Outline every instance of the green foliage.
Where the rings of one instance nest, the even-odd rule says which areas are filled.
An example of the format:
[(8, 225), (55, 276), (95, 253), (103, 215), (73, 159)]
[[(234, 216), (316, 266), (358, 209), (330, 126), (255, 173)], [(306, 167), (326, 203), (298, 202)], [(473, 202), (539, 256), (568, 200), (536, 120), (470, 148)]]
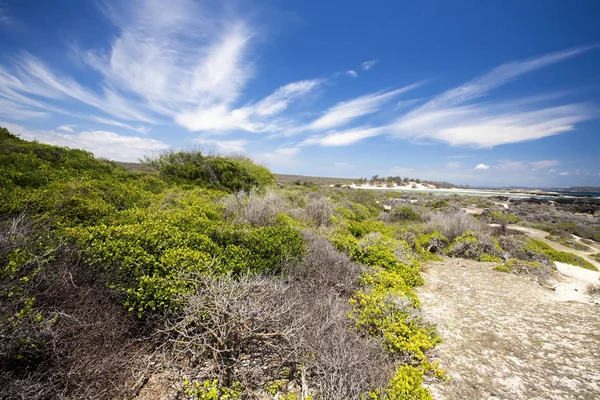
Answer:
[[(357, 328), (372, 337), (382, 341), (382, 345), (390, 354), (400, 357), (408, 356), (416, 363), (421, 364), (421, 369), (408, 370), (415, 367), (401, 366), (385, 391), (378, 390), (370, 393), (371, 398), (391, 399), (410, 398), (429, 398), (420, 397), (429, 393), (421, 386), (423, 373), (430, 370), (441, 374), (436, 365), (431, 364), (425, 354), (441, 341), (435, 331), (436, 327), (423, 321), (419, 311), (420, 303), (412, 287), (422, 283), (419, 262), (413, 255), (407, 242), (393, 238), (394, 233), (382, 229), (382, 225), (367, 221), (348, 225), (348, 231), (340, 229), (332, 240), (337, 249), (347, 252), (353, 260), (372, 267), (361, 279), (363, 290), (358, 291), (350, 300), (353, 306), (352, 317)], [(442, 235), (431, 234), (425, 241), (437, 239)]]
[(581, 257), (571, 253), (558, 251), (553, 248), (548, 244), (542, 241), (534, 239), (529, 239), (528, 244), (524, 248), (535, 253), (543, 254), (549, 258), (552, 261), (560, 262), (581, 267), (589, 270), (598, 271), (598, 269), (591, 263)]
[(177, 309), (188, 294), (193, 290), (194, 284), (192, 279), (194, 274), (277, 273), (285, 262), (302, 256), (304, 249), (301, 234), (291, 227), (283, 225), (264, 227), (241, 226), (228, 224), (222, 221), (219, 205), (211, 201), (212, 193), (197, 189), (190, 191), (171, 191), (156, 199), (154, 205), (148, 208), (121, 212), (109, 223), (103, 223), (90, 227), (80, 226), (66, 230), (66, 234), (74, 239), (79, 246), (86, 249), (91, 261), (107, 268), (117, 268), (119, 280), (112, 285), (126, 295), (125, 304), (129, 311), (141, 317), (148, 311), (163, 309)]
[(432, 349), (440, 340), (435, 331), (435, 327), (423, 321), (418, 311), (419, 302), (411, 287), (407, 285), (402, 276), (395, 271), (388, 271), (381, 269), (376, 269), (375, 271), (364, 276), (363, 280), (366, 290), (359, 292), (350, 300), (354, 307), (352, 316), (358, 329), (363, 330), (371, 336), (383, 339), (383, 347), (392, 354), (409, 354), (420, 363), (427, 363), (426, 351)]
[(376, 208), (368, 207), (362, 204), (353, 202), (349, 202), (342, 206), (337, 208), (337, 212), (343, 217), (349, 220), (354, 221), (363, 221), (375, 216), (379, 215), (379, 210)]
[(592, 249), (588, 246), (584, 245), (571, 237), (549, 235), (545, 238), (561, 244), (565, 246), (576, 250), (585, 251), (591, 251)]
[(369, 399), (376, 400), (434, 400), (428, 389), (422, 387), (423, 377), (424, 371), (420, 368), (408, 365), (403, 365), (399, 367), (387, 386), (384, 390), (378, 389), (369, 394)]
[(348, 229), (352, 235), (358, 238), (362, 237), (370, 233), (377, 232), (383, 235), (393, 237), (395, 230), (392, 226), (386, 225), (383, 221), (365, 220), (363, 221), (350, 221), (348, 224)]
[(94, 223), (120, 210), (148, 204), (150, 197), (164, 188), (166, 184), (154, 176), (128, 173), (114, 163), (96, 159), (88, 152), (24, 141), (10, 134), (4, 128), (0, 128), (0, 195), (3, 200), (0, 204), (0, 214), (16, 214), (25, 209), (30, 213), (48, 214), (53, 218), (69, 224)]
[(436, 253), (439, 251), (441, 251), (448, 246), (449, 240), (438, 232), (435, 231), (429, 234), (420, 234), (415, 237), (414, 241), (414, 245), (415, 251), (419, 254), (422, 259), (433, 259), (437, 258), (431, 253)]
[(240, 384), (236, 382), (230, 387), (221, 386), (218, 380), (207, 380), (200, 382), (195, 380), (191, 381), (184, 379), (183, 382), (183, 394), (194, 399), (203, 400), (233, 400), (242, 398), (242, 389)]
[(596, 254), (591, 255), (592, 258), (599, 262), (600, 262), (600, 253), (596, 253)]
[(453, 257), (459, 257), (483, 261), (501, 262), (500, 253), (502, 249), (497, 240), (490, 238), (484, 236), (478, 232), (469, 230), (460, 236), (454, 239), (450, 245), (446, 250), (446, 254), (447, 254)]
[(446, 208), (450, 206), (450, 205), (447, 200), (443, 199), (442, 199), (431, 202), (429, 205), (433, 210), (438, 210)]
[(502, 224), (515, 224), (521, 221), (521, 218), (517, 215), (507, 213), (492, 211), (486, 214), (487, 218), (488, 218), (489, 222), (493, 223)]
[(399, 221), (416, 222), (421, 220), (421, 216), (411, 208), (407, 206), (402, 206), (392, 210), (391, 215), (391, 221)]
[(518, 274), (530, 274), (535, 273), (542, 268), (541, 263), (533, 261), (529, 262), (513, 258), (503, 264), (497, 265), (494, 270), (502, 272)]
[(479, 257), (479, 261), (490, 262), (501, 262), (502, 260), (503, 259), (497, 256), (485, 253)]
[(364, 238), (358, 239), (341, 231), (334, 237), (333, 242), (337, 249), (345, 252), (355, 261), (370, 266), (383, 268), (390, 271), (394, 271), (400, 275), (408, 285), (413, 286), (421, 285), (423, 281), (420, 275), (420, 265), (418, 260), (413, 256), (410, 248), (406, 242), (385, 236), (374, 234)]
[(596, 242), (600, 242), (600, 226), (589, 224), (576, 224), (572, 222), (566, 222), (562, 222), (539, 224), (532, 224), (533, 228), (545, 231), (555, 236), (565, 236), (565, 234), (574, 234), (583, 238), (594, 240)]
[(275, 181), (274, 176), (267, 168), (257, 165), (247, 158), (230, 158), (210, 155), (206, 156), (199, 152), (168, 152), (152, 158), (148, 156), (143, 162), (158, 169), (163, 177), (169, 181), (179, 184), (193, 184), (201, 187), (218, 189), (232, 192), (257, 186), (272, 185)]

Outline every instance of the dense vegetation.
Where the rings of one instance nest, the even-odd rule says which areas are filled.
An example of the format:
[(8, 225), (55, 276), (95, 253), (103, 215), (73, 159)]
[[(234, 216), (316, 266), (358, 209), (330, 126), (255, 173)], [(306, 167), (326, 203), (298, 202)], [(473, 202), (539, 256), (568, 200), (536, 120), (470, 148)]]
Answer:
[(543, 245), (502, 229), (487, 228), (487, 222), (516, 222), (498, 209), (476, 219), (457, 209), (473, 203), (494, 209), (493, 202), (484, 199), (448, 198), (320, 187), (312, 184), (282, 184), (276, 188), (271, 172), (245, 158), (227, 158), (195, 152), (168, 153), (145, 160), (146, 166), (130, 173), (114, 162), (95, 159), (90, 153), (25, 141), (1, 128), (0, 132), (0, 398), (134, 398), (154, 383), (167, 398), (227, 399), (266, 397), (285, 399), (432, 399), (423, 383), (445, 377), (431, 351), (439, 341), (434, 325), (422, 318), (415, 288), (424, 283), (420, 273), (424, 263), (446, 255), (495, 262), (503, 272), (548, 274), (552, 259), (581, 262), (567, 253), (556, 254)]

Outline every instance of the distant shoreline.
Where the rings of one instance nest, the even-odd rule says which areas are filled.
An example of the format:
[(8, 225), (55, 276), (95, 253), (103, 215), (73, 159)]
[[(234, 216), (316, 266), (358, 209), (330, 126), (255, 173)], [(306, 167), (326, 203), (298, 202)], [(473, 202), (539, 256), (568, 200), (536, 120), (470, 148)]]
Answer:
[(427, 193), (445, 195), (468, 195), (486, 197), (500, 196), (510, 198), (566, 198), (589, 197), (599, 197), (592, 194), (583, 194), (555, 191), (545, 191), (537, 189), (528, 190), (524, 189), (515, 189), (511, 190), (493, 189), (439, 188), (430, 187), (430, 185), (416, 184), (411, 184), (407, 186), (395, 185), (390, 187), (386, 186), (381, 186), (366, 184), (359, 185), (353, 184), (347, 186), (353, 189), (379, 190), (398, 191), (420, 193)]

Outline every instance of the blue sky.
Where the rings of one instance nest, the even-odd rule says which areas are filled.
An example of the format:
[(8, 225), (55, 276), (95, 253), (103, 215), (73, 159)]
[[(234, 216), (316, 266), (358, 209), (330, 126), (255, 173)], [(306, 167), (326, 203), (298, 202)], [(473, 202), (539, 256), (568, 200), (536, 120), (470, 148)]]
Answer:
[(396, 175), (474, 185), (520, 185), (542, 187), (600, 184), (600, 1), (527, 0), (451, 1), (204, 1), (182, 0), (83, 1), (0, 0), (0, 124), (27, 139), (88, 149), (98, 156), (126, 161), (169, 148), (199, 148), (227, 153), (244, 153), (278, 173), (348, 177)]

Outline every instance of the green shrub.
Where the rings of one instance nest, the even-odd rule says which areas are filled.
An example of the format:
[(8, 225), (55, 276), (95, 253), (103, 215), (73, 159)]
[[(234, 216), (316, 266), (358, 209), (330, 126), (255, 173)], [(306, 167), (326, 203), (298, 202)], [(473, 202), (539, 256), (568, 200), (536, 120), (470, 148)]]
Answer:
[(592, 249), (588, 246), (585, 245), (570, 237), (558, 236), (552, 235), (548, 235), (546, 238), (570, 248), (581, 251), (591, 251)]
[(149, 311), (179, 308), (181, 302), (193, 289), (193, 274), (224, 274), (261, 273), (270, 274), (279, 272), (286, 263), (302, 256), (304, 249), (302, 237), (298, 231), (288, 226), (255, 227), (244, 225), (233, 225), (221, 221), (220, 206), (211, 200), (213, 193), (198, 189), (193, 191), (167, 192), (164, 197), (155, 201), (163, 206), (145, 209), (127, 210), (120, 213), (109, 224), (105, 223), (87, 227), (82, 226), (66, 229), (66, 234), (75, 240), (80, 247), (85, 249), (91, 261), (108, 269), (118, 271), (118, 280), (111, 284), (126, 295), (125, 305), (130, 312), (142, 317)]
[(423, 280), (420, 274), (420, 265), (418, 260), (412, 256), (411, 250), (406, 242), (398, 240), (375, 233), (367, 236), (361, 239), (356, 239), (354, 236), (346, 234), (342, 231), (337, 233), (334, 238), (333, 242), (337, 249), (345, 252), (350, 256), (352, 260), (369, 266), (379, 267), (399, 274), (409, 286), (417, 286), (422, 284)]
[(539, 275), (545, 267), (538, 262), (532, 261), (525, 261), (513, 258), (503, 264), (495, 266), (494, 270), (502, 272), (518, 274), (530, 274)]
[(189, 398), (200, 400), (234, 400), (242, 398), (242, 389), (240, 384), (236, 382), (230, 387), (221, 386), (218, 380), (207, 380), (202, 382), (195, 380), (190, 381), (187, 379), (183, 379), (183, 388), (182, 390), (183, 394)]
[(473, 231), (467, 231), (462, 235), (454, 239), (450, 245), (446, 250), (446, 254), (453, 257), (458, 257), (472, 259), (480, 261), (491, 261), (498, 262), (502, 261), (501, 256), (501, 249), (497, 241), (483, 234)]
[(392, 210), (390, 217), (391, 217), (391, 221), (395, 222), (402, 221), (416, 222), (421, 220), (421, 216), (411, 208), (407, 206), (402, 206)]
[(259, 187), (275, 184), (274, 176), (267, 168), (254, 164), (249, 158), (231, 158), (216, 156), (206, 156), (199, 152), (169, 152), (153, 157), (146, 157), (144, 163), (157, 168), (165, 179), (180, 184), (192, 184), (202, 187), (220, 189), (230, 192), (235, 192), (243, 189), (247, 190), (255, 186)]
[(430, 203), (429, 206), (430, 207), (435, 210), (440, 210), (446, 208), (448, 208), (450, 205), (447, 200), (443, 199), (439, 199), (441, 200), (436, 200)]
[(589, 270), (598, 271), (598, 269), (591, 263), (581, 257), (571, 253), (558, 251), (553, 248), (548, 244), (542, 241), (530, 238), (528, 243), (525, 247), (525, 249), (537, 253), (545, 254), (551, 261), (560, 262), (581, 267)]
[(512, 214), (504, 212), (492, 211), (485, 214), (489, 222), (503, 225), (510, 224), (515, 224), (521, 221), (521, 218), (517, 215)]
[(358, 238), (362, 237), (370, 233), (376, 232), (380, 233), (385, 236), (393, 236), (395, 231), (393, 227), (387, 225), (382, 221), (365, 220), (367, 221), (349, 221), (348, 225), (348, 229), (352, 235)]
[(449, 240), (438, 232), (436, 231), (429, 234), (419, 234), (415, 239), (415, 247), (416, 251), (420, 254), (427, 253), (436, 253), (446, 248), (449, 244)]
[(422, 369), (408, 365), (402, 365), (397, 369), (395, 374), (390, 381), (387, 388), (383, 389), (377, 389), (369, 394), (369, 399), (376, 400), (434, 400), (428, 389), (422, 387), (423, 377), (424, 373)]

